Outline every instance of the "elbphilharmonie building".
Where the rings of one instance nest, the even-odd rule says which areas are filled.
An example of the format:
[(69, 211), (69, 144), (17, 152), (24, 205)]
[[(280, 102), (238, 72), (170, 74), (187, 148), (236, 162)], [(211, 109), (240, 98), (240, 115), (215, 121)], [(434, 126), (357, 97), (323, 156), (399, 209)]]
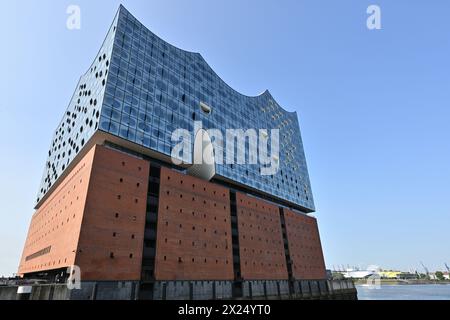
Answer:
[[(243, 95), (226, 84), (211, 68), (200, 54), (180, 49), (157, 37), (121, 5), (104, 41), (91, 65), (81, 77), (50, 143), (47, 159), (18, 273), (27, 278), (63, 279), (71, 276), (68, 267), (79, 266), (82, 289), (70, 291), (69, 299), (91, 299), (93, 295), (121, 299), (212, 299), (268, 296), (291, 297), (307, 289), (312, 292), (326, 290), (325, 266), (316, 219), (311, 214), (315, 210), (297, 115), (282, 108), (267, 90), (256, 97)], [(214, 161), (206, 166), (194, 167), (198, 122), (205, 132), (213, 129), (225, 134), (210, 139), (213, 161), (220, 153), (225, 159), (232, 160), (241, 152), (245, 161)], [(189, 152), (184, 152), (179, 161), (173, 161), (174, 134), (179, 128), (193, 135), (187, 143)], [(261, 153), (261, 140), (268, 139), (269, 163), (247, 161), (252, 157), (250, 145), (256, 140), (256, 155)], [(241, 144), (234, 140), (230, 150), (227, 129), (255, 130), (256, 136), (245, 135)], [(276, 168), (270, 175), (261, 172), (269, 166)]]

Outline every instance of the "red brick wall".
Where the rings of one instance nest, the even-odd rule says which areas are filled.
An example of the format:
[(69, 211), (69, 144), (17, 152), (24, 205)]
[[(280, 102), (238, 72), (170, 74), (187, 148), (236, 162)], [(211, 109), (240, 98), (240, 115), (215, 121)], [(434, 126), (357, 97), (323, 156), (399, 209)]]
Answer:
[(288, 278), (279, 211), (278, 207), (265, 201), (250, 197), (241, 193), (236, 193), (240, 255), (241, 272), (243, 279), (286, 279)]
[(82, 280), (139, 280), (141, 276), (141, 271), (145, 222), (149, 171), (150, 166), (148, 161), (142, 160), (118, 151), (103, 147), (97, 146), (94, 158), (84, 216), (83, 218), (76, 262), (81, 268)]
[[(86, 155), (73, 169), (33, 215), (30, 224), (18, 272), (20, 274), (36, 272), (44, 270), (55, 269), (69, 266), (74, 264), (80, 229), (86, 198), (92, 162), (94, 154), (94, 150), (90, 150)], [(47, 247), (51, 247), (50, 253), (26, 261), (26, 257)]]
[[(149, 163), (117, 151), (101, 146), (93, 146), (33, 215), (19, 268), (19, 274), (56, 269), (77, 264), (81, 269), (81, 280), (139, 280), (140, 276), (148, 181)], [(27, 256), (49, 246), (52, 248), (49, 253), (25, 262)], [(114, 252), (114, 259), (110, 258), (110, 252)], [(119, 212), (119, 218), (114, 216)], [(116, 199), (119, 194), (121, 199)], [(116, 231), (116, 237), (112, 236)]]
[[(62, 268), (76, 264), (81, 267), (82, 280), (140, 280), (149, 170), (149, 162), (102, 146), (94, 146), (78, 163), (33, 215), (19, 268), (19, 274)], [(229, 192), (227, 188), (162, 167), (161, 178), (156, 253), (155, 276), (157, 280), (230, 280), (234, 278), (233, 269)], [(287, 272), (278, 206), (237, 192), (237, 208), (240, 250), (241, 274), (244, 279), (287, 279)], [(298, 279), (322, 279), (326, 276), (323, 256), (316, 219), (285, 209), (286, 227), (293, 267), (293, 276)], [(26, 261), (26, 257), (47, 247), (52, 247), (48, 253)]]
[(200, 179), (182, 174), (170, 169), (161, 168), (159, 208), (158, 215), (155, 274), (156, 280), (233, 280), (233, 269), (229, 193), (227, 189)]
[(324, 260), (317, 223), (316, 219), (284, 208), (284, 212), (290, 255), (293, 262), (293, 276), (297, 279), (326, 279), (326, 273)]

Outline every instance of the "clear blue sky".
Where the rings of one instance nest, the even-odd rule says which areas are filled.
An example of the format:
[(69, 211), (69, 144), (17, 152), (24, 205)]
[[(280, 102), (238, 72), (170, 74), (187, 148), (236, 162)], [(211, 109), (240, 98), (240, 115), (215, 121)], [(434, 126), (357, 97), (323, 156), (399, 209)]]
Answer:
[[(151, 30), (167, 41), (183, 49), (200, 52), (221, 77), (235, 89), (249, 95), (255, 95), (267, 88), (285, 109), (298, 111), (327, 266), (376, 264), (388, 268), (419, 268), (421, 259), (431, 269), (442, 269), (445, 261), (450, 262), (449, 238), (450, 218), (450, 30), (449, 24), (450, 4), (447, 0), (421, 1), (342, 0), (266, 1), (185, 1), (123, 1), (124, 5)], [(120, 1), (25, 1), (13, 0), (2, 3), (0, 22), (1, 47), (0, 54), (0, 136), (2, 153), (0, 159), (0, 276), (16, 272), (52, 134), (63, 114), (80, 75), (88, 68), (103, 41)], [(366, 27), (366, 8), (371, 4), (380, 5), (382, 12), (382, 30), (369, 31)], [(70, 3), (81, 6), (81, 31), (69, 31), (66, 27), (66, 8)]]

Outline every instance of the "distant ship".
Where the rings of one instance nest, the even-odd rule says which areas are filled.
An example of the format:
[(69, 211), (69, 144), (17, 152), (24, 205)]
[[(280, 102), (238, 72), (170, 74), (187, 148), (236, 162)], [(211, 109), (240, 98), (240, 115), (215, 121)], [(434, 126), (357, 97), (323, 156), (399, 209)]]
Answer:
[(345, 278), (353, 278), (357, 279), (366, 278), (376, 274), (378, 273), (374, 270), (360, 270), (348, 269), (342, 273)]
[(358, 279), (367, 278), (374, 275), (378, 275), (379, 270), (381, 269), (377, 266), (368, 266), (368, 267), (364, 269), (356, 267), (350, 268), (351, 267), (344, 269), (343, 267), (341, 270), (335, 271), (342, 274), (344, 278), (351, 278)]

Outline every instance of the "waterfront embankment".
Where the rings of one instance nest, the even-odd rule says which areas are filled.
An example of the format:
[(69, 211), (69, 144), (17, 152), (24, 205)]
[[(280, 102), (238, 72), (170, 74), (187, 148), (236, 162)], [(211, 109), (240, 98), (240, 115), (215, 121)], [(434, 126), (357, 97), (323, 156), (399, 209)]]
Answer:
[[(443, 284), (441, 285), (446, 285), (450, 284), (450, 280), (446, 280), (440, 281), (436, 280), (418, 279), (379, 279), (381, 285), (438, 285)], [(364, 285), (369, 284), (374, 282), (374, 279), (370, 280), (366, 279), (355, 279), (353, 280), (356, 286), (357, 285)]]

